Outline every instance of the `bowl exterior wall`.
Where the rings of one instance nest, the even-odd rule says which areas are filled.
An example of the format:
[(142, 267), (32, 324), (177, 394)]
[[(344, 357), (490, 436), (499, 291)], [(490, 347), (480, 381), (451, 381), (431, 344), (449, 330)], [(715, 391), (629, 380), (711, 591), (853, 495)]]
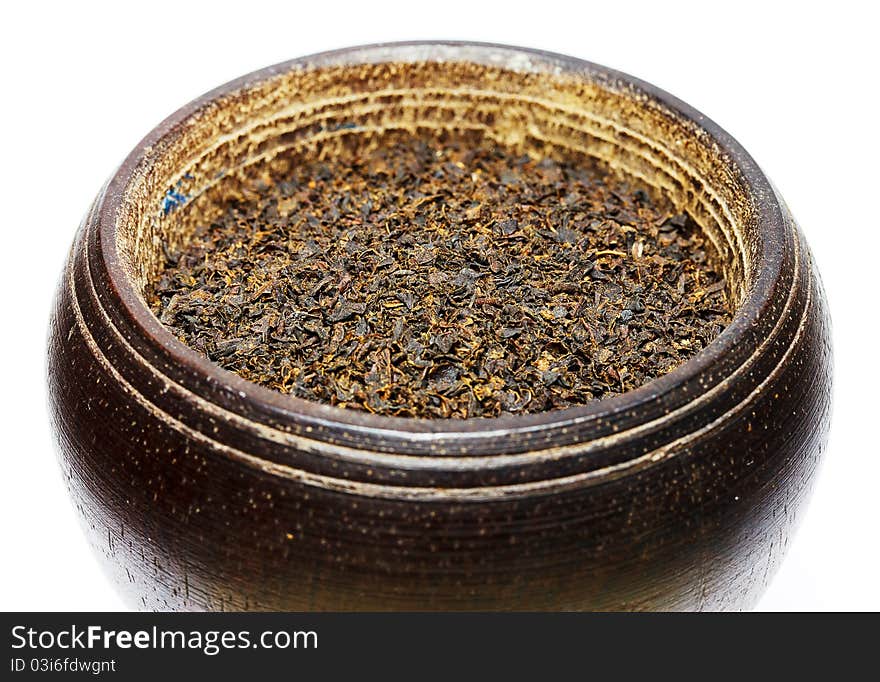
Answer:
[(59, 285), (50, 327), (48, 375), (51, 419), (69, 492), (91, 543), (128, 602), (137, 608), (161, 610), (712, 610), (748, 608), (757, 600), (778, 566), (809, 495), (827, 435), (830, 407), (831, 357), (829, 322), (823, 292), (803, 237), (787, 214), (792, 242), (788, 257), (793, 285), (779, 291), (788, 297), (786, 312), (774, 327), (754, 330), (772, 361), (730, 379), (718, 401), (720, 414), (702, 424), (680, 423), (681, 437), (641, 467), (612, 467), (592, 475), (557, 477), (554, 461), (547, 461), (546, 486), (491, 489), (491, 474), (486, 473), (485, 493), (471, 496), (436, 484), (433, 474), (405, 471), (397, 485), (349, 483), (345, 460), (333, 463), (334, 476), (318, 475), (265, 458), (267, 445), (258, 433), (218, 419), (198, 399), (182, 397), (151, 368), (155, 360), (129, 333), (103, 272), (94, 209), (81, 226)]

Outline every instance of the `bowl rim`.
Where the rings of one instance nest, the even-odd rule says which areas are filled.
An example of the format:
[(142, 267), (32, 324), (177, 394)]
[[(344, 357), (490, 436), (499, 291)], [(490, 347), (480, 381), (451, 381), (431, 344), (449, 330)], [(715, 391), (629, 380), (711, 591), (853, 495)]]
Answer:
[[(776, 284), (782, 275), (785, 242), (789, 231), (782, 205), (771, 183), (745, 149), (716, 123), (680, 99), (640, 79), (585, 60), (543, 50), (483, 42), (435, 40), (369, 44), (316, 53), (263, 68), (226, 83), (189, 102), (161, 122), (136, 145), (109, 180), (98, 200), (96, 211), (101, 258), (116, 301), (142, 337), (159, 346), (177, 363), (209, 385), (222, 386), (280, 420), (410, 440), (429, 440), (437, 436), (454, 439), (507, 437), (520, 433), (564, 429), (589, 420), (613, 420), (616, 414), (635, 412), (659, 396), (673, 392), (712, 370), (728, 352), (740, 344), (772, 303)], [(397, 417), (323, 404), (279, 392), (247, 380), (214, 363), (176, 338), (148, 308), (126, 269), (117, 244), (117, 215), (126, 199), (126, 190), (144, 165), (154, 162), (161, 143), (180, 135), (187, 122), (216, 100), (256, 86), (290, 70), (375, 63), (434, 61), (441, 59), (505, 67), (512, 62), (528, 72), (569, 75), (635, 93), (691, 125), (719, 147), (750, 191), (760, 243), (759, 256), (753, 265), (753, 281), (725, 329), (705, 347), (668, 373), (624, 393), (582, 405), (536, 413), (460, 419)]]

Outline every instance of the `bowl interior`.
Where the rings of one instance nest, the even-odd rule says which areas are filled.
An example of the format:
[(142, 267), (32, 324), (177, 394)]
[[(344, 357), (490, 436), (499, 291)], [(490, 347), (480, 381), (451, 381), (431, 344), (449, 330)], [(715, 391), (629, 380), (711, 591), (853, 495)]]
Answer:
[(298, 158), (332, 155), (352, 145), (380, 144), (384, 136), (401, 131), (423, 136), (478, 135), (519, 152), (539, 157), (582, 156), (653, 190), (677, 210), (690, 213), (712, 242), (723, 270), (731, 303), (738, 309), (756, 282), (764, 247), (757, 220), (754, 191), (715, 138), (698, 123), (692, 111), (684, 113), (631, 80), (581, 62), (582, 68), (560, 67), (550, 56), (487, 46), (408, 45), (344, 51), (290, 63), (218, 89), (171, 118), (153, 134), (126, 185), (115, 224), (117, 259), (139, 297), (163, 266), (166, 249), (182, 247), (196, 227), (224, 213), (231, 198), (245, 196), (253, 183), (283, 176)]

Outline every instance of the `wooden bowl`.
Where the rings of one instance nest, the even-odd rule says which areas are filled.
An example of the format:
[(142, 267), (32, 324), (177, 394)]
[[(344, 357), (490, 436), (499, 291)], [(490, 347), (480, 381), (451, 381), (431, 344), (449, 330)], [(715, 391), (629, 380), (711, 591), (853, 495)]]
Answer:
[[(138, 145), (101, 191), (78, 232), (55, 302), (49, 347), (49, 387), (52, 421), (70, 494), (96, 551), (130, 604), (146, 609), (407, 610), (743, 609), (753, 605), (779, 566), (813, 484), (828, 428), (832, 360), (826, 303), (808, 247), (781, 198), (749, 155), (718, 126), (679, 100), (640, 80), (573, 58), (518, 48), (468, 43), (413, 43), (353, 48), (299, 59), (243, 77), (192, 102), (163, 122)], [(639, 389), (577, 408), (532, 415), (469, 420), (420, 420), (385, 417), (308, 402), (258, 387), (216, 366), (177, 340), (147, 309), (141, 291), (162, 260), (163, 245), (179, 245), (193, 225), (216, 215), (231, 190), (272, 165), (281, 150), (341, 144), (345, 137), (391, 129), (477, 128), (498, 141), (526, 150), (578, 149), (666, 193), (678, 208), (692, 214), (718, 248), (737, 311), (731, 324), (716, 340), (679, 368)]]

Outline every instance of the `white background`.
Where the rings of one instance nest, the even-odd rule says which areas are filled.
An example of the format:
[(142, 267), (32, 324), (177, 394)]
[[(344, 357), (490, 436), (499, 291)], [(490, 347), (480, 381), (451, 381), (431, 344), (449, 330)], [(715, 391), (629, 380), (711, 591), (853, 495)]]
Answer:
[(64, 490), (49, 435), (44, 396), (45, 337), (52, 292), (76, 226), (98, 188), (140, 138), (169, 113), (206, 90), (257, 68), (301, 55), (354, 44), (407, 39), (470, 39), (544, 48), (605, 64), (648, 80), (694, 105), (739, 139), (779, 187), (799, 221), (815, 253), (830, 298), (836, 356), (835, 403), (831, 442), (812, 503), (785, 563), (759, 607), (766, 610), (880, 610), (880, 449), (877, 445), (878, 319), (880, 312), (880, 146), (878, 142), (878, 20), (872, 3), (755, 3), (599, 2), (383, 2), (214, 2), (201, 4), (150, 0), (142, 3), (5, 3), (0, 16), (0, 131), (0, 258), (0, 321), (0, 358), (0, 454), (0, 538), (0, 610), (112, 610), (124, 608), (88, 550)]

